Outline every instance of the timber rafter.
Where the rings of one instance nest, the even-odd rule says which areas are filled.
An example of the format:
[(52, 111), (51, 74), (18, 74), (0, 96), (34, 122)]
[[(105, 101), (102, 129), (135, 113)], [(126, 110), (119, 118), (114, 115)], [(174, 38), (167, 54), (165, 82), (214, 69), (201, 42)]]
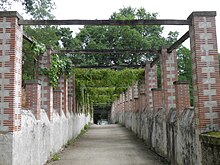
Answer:
[(159, 55), (161, 51), (148, 49), (144, 50), (130, 49), (84, 49), (82, 50), (54, 50), (53, 49), (52, 54), (113, 54), (117, 53), (115, 54), (126, 53), (143, 53), (154, 54)]
[(145, 64), (141, 65), (118, 65), (106, 66), (102, 65), (104, 66), (99, 65), (97, 66), (92, 65), (86, 66), (75, 66), (75, 68), (88, 68), (101, 69), (105, 69), (103, 68), (110, 69), (115, 69), (130, 68), (141, 68), (145, 67)]
[(19, 24), (22, 25), (100, 25), (105, 26), (103, 25), (118, 26), (123, 26), (128, 25), (132, 26), (137, 25), (189, 25), (192, 23), (188, 20), (182, 20), (164, 19), (159, 19), (151, 20), (147, 19), (147, 20), (142, 19), (136, 20), (79, 20), (76, 19), (72, 20), (19, 20)]

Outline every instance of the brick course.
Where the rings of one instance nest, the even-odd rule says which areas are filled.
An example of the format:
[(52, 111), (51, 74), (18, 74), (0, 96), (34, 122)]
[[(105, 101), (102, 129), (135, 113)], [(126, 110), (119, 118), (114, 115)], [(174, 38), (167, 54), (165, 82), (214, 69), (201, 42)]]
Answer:
[(20, 112), (21, 106), (21, 95), (22, 87), (21, 89), (22, 60), (22, 50), (23, 30), (22, 26), (18, 26), (18, 20), (23, 18), (16, 12), (0, 12), (0, 43), (1, 41), (0, 50), (0, 85), (0, 132), (10, 132), (19, 131), (21, 128), (21, 116)]
[(161, 85), (163, 93), (163, 107), (165, 108), (166, 114), (166, 116), (169, 112), (170, 108), (176, 108), (175, 93), (175, 88), (173, 84), (174, 81), (177, 81), (178, 77), (177, 72), (177, 61), (176, 50), (172, 50), (174, 51), (171, 53), (167, 53), (167, 47), (163, 47), (161, 53), (160, 61), (161, 67)]
[(25, 82), (26, 86), (26, 108), (33, 111), (34, 114), (37, 120), (41, 119), (40, 118), (41, 102), (41, 85), (39, 81), (27, 81)]
[(145, 71), (145, 88), (146, 98), (145, 96), (146, 100), (146, 110), (154, 111), (153, 110), (153, 97), (151, 89), (153, 88), (157, 88), (157, 67), (155, 64), (151, 69), (150, 64), (146, 64)]
[[(50, 84), (48, 76), (43, 75), (39, 75), (39, 79), (41, 82), (41, 108), (45, 110), (47, 113), (49, 120), (52, 120), (53, 108), (53, 88)], [(46, 52), (42, 55), (39, 58), (39, 64), (41, 68), (49, 68), (51, 63), (51, 59), (52, 49), (51, 47), (47, 47), (47, 52)]]
[(220, 130), (220, 121), (219, 123), (220, 115), (220, 88), (219, 83), (220, 85), (219, 70), (219, 61), (217, 45), (216, 32), (216, 27), (215, 20), (216, 12), (194, 12), (187, 18), (192, 24), (190, 27), (190, 32), (192, 64), (193, 87), (194, 103), (195, 111), (196, 127), (203, 132), (216, 130)]
[(185, 81), (176, 81), (174, 82), (175, 90), (176, 104), (177, 114), (178, 118), (179, 116), (182, 112), (185, 109), (190, 107), (190, 97), (189, 86), (189, 82)]

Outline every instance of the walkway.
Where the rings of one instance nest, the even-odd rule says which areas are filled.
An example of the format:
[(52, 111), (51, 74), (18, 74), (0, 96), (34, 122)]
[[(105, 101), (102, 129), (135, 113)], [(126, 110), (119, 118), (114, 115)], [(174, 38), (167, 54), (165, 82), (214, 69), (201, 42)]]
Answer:
[(167, 164), (162, 161), (160, 157), (159, 157), (149, 150), (147, 148), (143, 142), (137, 138), (134, 134), (123, 127), (118, 125), (110, 125), (100, 126), (94, 125), (90, 127), (88, 132), (86, 133), (72, 145), (71, 145), (60, 154), (61, 160), (49, 163), (48, 165), (162, 165)]

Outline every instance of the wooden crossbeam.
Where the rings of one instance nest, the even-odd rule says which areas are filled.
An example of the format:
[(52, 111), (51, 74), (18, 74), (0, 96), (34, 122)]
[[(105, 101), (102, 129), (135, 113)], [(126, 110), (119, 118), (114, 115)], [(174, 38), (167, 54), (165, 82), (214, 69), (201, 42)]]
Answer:
[(153, 54), (157, 54), (161, 53), (157, 50), (146, 49), (146, 50), (129, 49), (85, 49), (81, 50), (54, 50), (53, 49), (52, 54), (107, 54), (118, 53), (116, 54), (121, 53), (146, 53)]
[(75, 66), (75, 68), (90, 68), (103, 69), (103, 68), (114, 69), (129, 68), (141, 68), (146, 66), (144, 65), (121, 65), (107, 66), (93, 66), (89, 65), (91, 66)]
[(129, 26), (138, 25), (190, 25), (190, 21), (186, 20), (182, 20), (164, 19), (159, 19), (155, 20), (19, 20), (19, 24), (22, 25), (107, 25), (116, 26), (131, 25)]
[[(187, 31), (181, 38), (174, 43), (168, 48), (167, 49), (167, 53), (173, 53), (171, 52), (175, 49), (187, 39), (189, 38), (189, 31)], [(150, 64), (151, 68), (152, 67), (159, 61), (159, 56), (158, 56), (155, 58), (154, 59)], [(158, 51), (158, 54), (161, 54), (159, 52), (161, 51)]]
[(32, 44), (34, 42), (32, 38), (25, 33), (23, 33), (23, 38)]
[(174, 43), (167, 49), (167, 53), (170, 53), (175, 49), (186, 40), (189, 38), (189, 31), (187, 31), (181, 38)]
[(159, 61), (160, 57), (158, 56), (155, 58), (154, 59), (150, 64), (150, 67), (152, 67)]

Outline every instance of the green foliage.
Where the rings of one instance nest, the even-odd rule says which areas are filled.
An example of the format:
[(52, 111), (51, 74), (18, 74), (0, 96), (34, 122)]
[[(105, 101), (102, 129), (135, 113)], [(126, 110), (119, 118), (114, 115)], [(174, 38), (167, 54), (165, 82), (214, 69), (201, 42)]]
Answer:
[(61, 34), (58, 34), (59, 28), (56, 26), (51, 26), (37, 27), (25, 26), (24, 29), (25, 32), (35, 40), (38, 42), (42, 43), (42, 44), (50, 46), (54, 48), (55, 49), (59, 49), (60, 47), (59, 42), (61, 39)]
[[(163, 27), (156, 25), (143, 26), (139, 26), (85, 26), (81, 30), (76, 36), (71, 44), (75, 43), (74, 44), (73, 48), (78, 49), (132, 49), (136, 50), (151, 49), (161, 49), (161, 45), (171, 42), (171, 40), (176, 40), (177, 32), (170, 33), (168, 39), (162, 38)], [(91, 65), (89, 64), (98, 65), (110, 65), (114, 64), (118, 65), (125, 64), (143, 64), (152, 59), (156, 55), (151, 53), (125, 53), (119, 54), (114, 53), (110, 54), (94, 54), (83, 56), (74, 55), (72, 58), (78, 62), (77, 65)], [(149, 13), (143, 8), (138, 9), (127, 7), (128, 8), (123, 8), (113, 14), (109, 19), (116, 20), (144, 19), (157, 19), (157, 13)], [(84, 61), (85, 57), (87, 61)]]
[(5, 10), (9, 10), (12, 4), (12, 3), (16, 2), (20, 2), (22, 4), (23, 8), (24, 9), (26, 13), (30, 14), (34, 19), (51, 19), (55, 17), (51, 14), (51, 13), (54, 8), (55, 8), (55, 2), (54, 4), (53, 0), (0, 0), (0, 9)]
[(178, 50), (177, 49), (177, 54), (178, 70), (178, 79), (181, 80), (189, 81), (190, 85), (190, 100), (192, 106), (193, 104), (193, 98), (192, 75), (192, 65), (190, 51), (189, 49), (183, 46), (180, 46)]
[(54, 88), (56, 88), (58, 84), (58, 81), (61, 75), (65, 75), (68, 78), (70, 76), (72, 67), (72, 63), (70, 59), (65, 57), (60, 57), (59, 55), (55, 54), (53, 55), (52, 56), (51, 64), (50, 68), (41, 68), (41, 74), (46, 75), (49, 77), (50, 83)]
[(64, 46), (68, 46), (66, 39), (63, 38), (69, 38), (69, 39), (71, 43), (71, 39), (72, 35), (71, 36), (72, 30), (71, 32), (69, 28), (59, 28), (55, 26), (49, 26), (34, 28), (29, 26), (25, 26), (24, 31), (34, 40), (34, 44), (31, 44), (25, 40), (24, 39), (23, 46), (23, 55), (22, 78), (23, 82), (26, 80), (34, 79), (36, 73), (38, 69), (38, 57), (39, 55), (44, 53), (46, 49), (45, 50), (45, 45), (47, 45), (51, 46), (55, 49), (60, 50), (63, 46), (63, 48), (68, 49)]
[(46, 48), (44, 44), (40, 43), (39, 43), (36, 41), (34, 41), (31, 46), (31, 50), (32, 49), (34, 54), (38, 56), (38, 55), (43, 54), (46, 50)]
[(220, 138), (220, 132), (207, 132), (206, 134), (211, 136), (214, 137)]
[(83, 104), (84, 100), (84, 95), (89, 95), (90, 99), (90, 101), (96, 104), (105, 103), (112, 103), (115, 99), (119, 97), (119, 95), (127, 90), (129, 86), (130, 86), (135, 82), (141, 79), (144, 75), (144, 70), (142, 69), (128, 69), (120, 70), (98, 69), (75, 69), (74, 72), (76, 80), (76, 97), (77, 101)]
[(84, 125), (84, 130), (88, 130), (89, 129), (89, 125), (87, 124)]
[(23, 58), (22, 73), (22, 81), (30, 80), (35, 78), (37, 70), (38, 70), (38, 59), (39, 55), (44, 53), (46, 50), (46, 48), (44, 44), (40, 43), (35, 40), (33, 40), (35, 41), (31, 44), (26, 41), (23, 42), (23, 53), (22, 60)]
[(60, 160), (60, 157), (58, 153), (57, 153), (53, 154), (53, 155), (51, 159), (52, 161), (56, 161)]

